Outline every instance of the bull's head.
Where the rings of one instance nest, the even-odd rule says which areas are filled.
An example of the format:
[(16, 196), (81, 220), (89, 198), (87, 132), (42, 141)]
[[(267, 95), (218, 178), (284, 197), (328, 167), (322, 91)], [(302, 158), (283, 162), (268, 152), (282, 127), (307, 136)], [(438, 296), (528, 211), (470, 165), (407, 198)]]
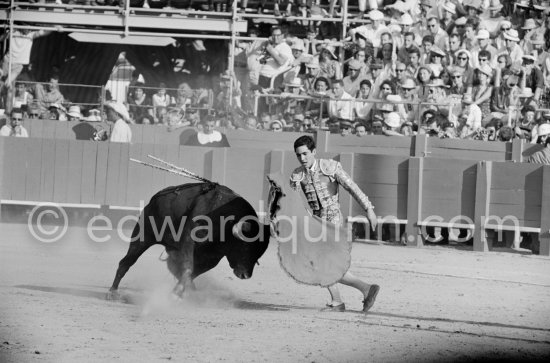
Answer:
[[(267, 201), (267, 213), (265, 222), (261, 224), (258, 219), (251, 219), (241, 220), (233, 226), (232, 231), (233, 236), (241, 243), (245, 243), (244, 248), (255, 264), (267, 248), (270, 236), (275, 235), (276, 231), (276, 227), (273, 222), (277, 216), (277, 212), (281, 209), (280, 205), (280, 201), (285, 195), (279, 183), (268, 176), (267, 178), (270, 184)], [(240, 263), (233, 265), (228, 255), (228, 259), (235, 275), (242, 279), (251, 278), (254, 265), (249, 263), (244, 264)]]

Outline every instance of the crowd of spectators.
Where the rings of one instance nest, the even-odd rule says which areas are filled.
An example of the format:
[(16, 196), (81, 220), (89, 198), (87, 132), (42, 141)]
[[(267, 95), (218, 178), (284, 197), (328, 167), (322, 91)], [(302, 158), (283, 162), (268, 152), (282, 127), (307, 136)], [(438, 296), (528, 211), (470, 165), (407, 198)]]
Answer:
[[(550, 6), (540, 1), (454, 0), (359, 1), (358, 13), (346, 14), (355, 18), (344, 32), (329, 21), (319, 21), (323, 17), (338, 17), (349, 10), (334, 0), (327, 4), (315, 0), (284, 3), (276, 0), (274, 15), (301, 15), (312, 20), (292, 20), (278, 19), (279, 25), (272, 27), (267, 41), (261, 39), (261, 29), (250, 25), (247, 34), (252, 38), (238, 40), (234, 52), (234, 68), (221, 75), (217, 90), (203, 88), (193, 89), (185, 82), (170, 90), (163, 82), (152, 88), (135, 79), (130, 85), (124, 102), (131, 123), (163, 125), (173, 129), (185, 126), (201, 127), (200, 121), (215, 120), (218, 127), (254, 130), (309, 132), (321, 128), (346, 136), (380, 135), (407, 136), (424, 133), (434, 137), (509, 141), (517, 137), (535, 143), (539, 138), (539, 126), (550, 122), (549, 98), (550, 80)], [(56, 75), (43, 84), (15, 83), (12, 107), (21, 109), (28, 118), (98, 121), (106, 117), (98, 107), (88, 107), (85, 111), (67, 101), (59, 89)], [(31, 40), (45, 34), (36, 32), (24, 35)], [(20, 64), (28, 62), (28, 43)], [(246, 0), (238, 4), (246, 8)], [(260, 2), (261, 12), (266, 2)]]
[[(358, 16), (369, 21), (358, 24), (352, 23), (343, 36), (331, 34), (320, 21), (274, 26), (268, 40), (241, 41), (237, 44), (234, 74), (241, 98), (239, 105), (246, 110), (255, 109), (251, 102), (257, 94), (258, 129), (304, 131), (313, 128), (323, 128), (346, 135), (380, 134), (405, 136), (422, 133), (435, 137), (509, 141), (516, 137), (535, 142), (538, 138), (538, 125), (550, 122), (550, 111), (544, 111), (548, 106), (550, 79), (550, 4), (534, 1), (501, 1), (462, 0), (438, 1), (422, 0), (418, 1), (389, 1), (363, 14), (373, 4), (361, 2)], [(258, 29), (251, 27), (248, 34), (256, 37)], [(269, 116), (271, 124), (263, 122)]]

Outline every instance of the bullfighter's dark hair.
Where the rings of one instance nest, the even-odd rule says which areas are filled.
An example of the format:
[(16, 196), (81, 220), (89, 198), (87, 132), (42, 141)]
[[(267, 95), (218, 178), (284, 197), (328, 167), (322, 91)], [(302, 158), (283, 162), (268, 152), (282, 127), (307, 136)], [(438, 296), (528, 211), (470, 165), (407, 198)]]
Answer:
[(294, 145), (294, 150), (302, 146), (306, 146), (310, 151), (312, 151), (317, 148), (314, 139), (310, 136), (304, 135), (306, 136), (302, 136), (295, 140)]

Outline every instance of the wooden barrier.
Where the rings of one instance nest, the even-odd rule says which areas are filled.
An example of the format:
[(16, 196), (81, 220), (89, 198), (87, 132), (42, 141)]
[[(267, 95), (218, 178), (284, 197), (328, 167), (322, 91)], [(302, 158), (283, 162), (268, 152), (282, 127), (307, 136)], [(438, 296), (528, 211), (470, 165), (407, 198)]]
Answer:
[[(348, 136), (344, 137), (338, 134), (331, 134), (326, 131), (319, 131), (312, 135), (316, 138), (318, 150), (329, 153), (355, 153), (403, 156), (431, 157), (468, 160), (515, 161), (520, 162), (536, 150), (536, 145), (526, 144), (520, 140), (509, 143), (476, 141), (472, 140), (430, 138), (425, 135), (419, 135), (411, 137), (393, 137), (369, 135), (364, 137)], [(50, 120), (24, 120), (23, 124), (32, 138), (75, 140), (89, 140), (97, 126), (108, 130), (110, 125), (103, 123), (69, 122), (62, 122)], [(232, 148), (271, 150), (286, 150), (292, 147), (294, 140), (305, 133), (289, 132), (282, 133), (241, 130), (223, 130)], [(193, 128), (183, 128), (172, 131), (163, 126), (130, 124), (132, 131), (132, 144), (183, 145), (195, 131)]]
[[(108, 206), (112, 208), (135, 209), (147, 203), (152, 195), (167, 186), (193, 182), (179, 176), (130, 162), (130, 158), (149, 161), (148, 155), (153, 155), (169, 162), (183, 166), (211, 180), (227, 185), (248, 200), (260, 211), (267, 191), (266, 174), (280, 172), (287, 178), (299, 164), (293, 151), (288, 149), (274, 150), (247, 148), (209, 148), (181, 146), (169, 143), (127, 144), (61, 139), (30, 138), (26, 139), (1, 137), (0, 142), (0, 200), (11, 202), (54, 202), (62, 204)], [(422, 245), (423, 241), (419, 230), (421, 226), (465, 228), (474, 230), (474, 250), (490, 251), (491, 245), (486, 236), (486, 229), (511, 229), (504, 220), (509, 215), (516, 219), (521, 231), (534, 233), (540, 238), (541, 254), (550, 255), (550, 166), (505, 162), (439, 158), (341, 152), (337, 153), (319, 151), (318, 157), (339, 159), (345, 169), (371, 199), (381, 220), (397, 219), (399, 223), (407, 223), (408, 244), (414, 246)], [(344, 217), (361, 215), (365, 212), (343, 191), (340, 200)], [(490, 215), (496, 222), (486, 220)]]

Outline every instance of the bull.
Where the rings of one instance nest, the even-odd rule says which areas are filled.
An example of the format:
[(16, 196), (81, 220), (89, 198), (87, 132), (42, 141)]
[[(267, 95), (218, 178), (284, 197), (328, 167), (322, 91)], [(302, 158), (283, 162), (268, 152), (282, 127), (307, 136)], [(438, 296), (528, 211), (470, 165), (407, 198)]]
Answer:
[(222, 258), (226, 257), (233, 272), (239, 279), (247, 279), (252, 276), (255, 265), (267, 249), (270, 237), (274, 230), (270, 222), (274, 220), (279, 209), (279, 202), (283, 194), (282, 190), (270, 180), (267, 207), (267, 223), (260, 222), (254, 208), (243, 198), (227, 187), (213, 182), (193, 183), (163, 189), (153, 196), (142, 212), (139, 220), (132, 232), (132, 239), (127, 253), (120, 262), (112, 285), (106, 299), (117, 299), (119, 283), (129, 269), (148, 248), (158, 243), (164, 246), (168, 255), (167, 261), (168, 269), (175, 277), (177, 282), (173, 292), (180, 297), (186, 289), (194, 289), (193, 279), (216, 266)]

